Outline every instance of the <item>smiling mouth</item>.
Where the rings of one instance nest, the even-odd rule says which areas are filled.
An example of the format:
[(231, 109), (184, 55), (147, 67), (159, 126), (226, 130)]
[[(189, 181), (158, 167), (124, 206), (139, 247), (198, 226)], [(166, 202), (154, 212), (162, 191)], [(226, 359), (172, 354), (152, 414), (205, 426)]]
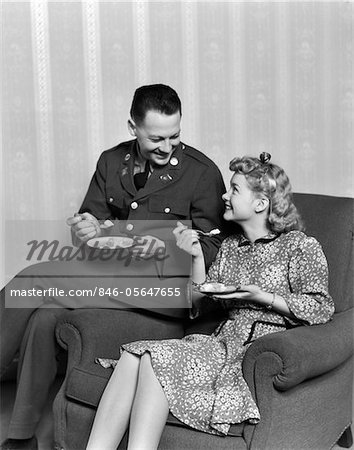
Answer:
[(168, 158), (171, 154), (173, 152), (165, 153), (153, 152), (154, 155), (159, 158), (164, 159)]

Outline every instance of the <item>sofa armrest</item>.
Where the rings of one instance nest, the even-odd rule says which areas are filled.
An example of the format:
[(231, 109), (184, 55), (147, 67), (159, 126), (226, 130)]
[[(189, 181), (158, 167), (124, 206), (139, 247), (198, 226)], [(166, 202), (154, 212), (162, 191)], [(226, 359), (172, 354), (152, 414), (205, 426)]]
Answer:
[(325, 373), (337, 367), (353, 355), (353, 309), (333, 315), (333, 319), (328, 323), (319, 325), (298, 327), (282, 332), (269, 334), (255, 341), (247, 351), (243, 363), (243, 370), (245, 378), (252, 389), (254, 385), (253, 372), (258, 359), (266, 356), (269, 361), (269, 369), (272, 373), (274, 387), (279, 390), (285, 391), (299, 384), (305, 380)]
[(79, 366), (85, 369), (93, 368), (94, 372), (98, 372), (95, 368), (95, 358), (99, 356), (108, 356), (112, 358), (119, 357), (119, 344), (116, 338), (117, 330), (121, 325), (120, 317), (114, 310), (104, 309), (80, 309), (76, 310), (68, 311), (59, 321), (56, 328), (56, 336), (59, 344), (68, 351), (68, 371), (75, 366)]
[(85, 369), (97, 371), (96, 367), (101, 367), (94, 363), (96, 357), (118, 358), (120, 346), (124, 343), (145, 339), (178, 338), (183, 337), (183, 322), (177, 319), (160, 316), (147, 312), (141, 313), (137, 310), (107, 309), (78, 309), (67, 312), (58, 323), (56, 330), (57, 340), (62, 347), (68, 350), (68, 370), (75, 365)]

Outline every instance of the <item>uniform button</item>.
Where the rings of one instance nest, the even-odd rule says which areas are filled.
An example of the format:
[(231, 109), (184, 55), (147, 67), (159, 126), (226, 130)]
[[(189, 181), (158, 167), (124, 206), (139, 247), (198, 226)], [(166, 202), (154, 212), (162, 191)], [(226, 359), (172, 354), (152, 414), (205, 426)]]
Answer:
[(164, 210), (165, 213), (169, 213), (170, 212), (170, 208), (168, 207), (167, 206)]
[(111, 204), (114, 200), (114, 198), (112, 197), (111, 198), (110, 196), (109, 201)]
[(134, 201), (134, 202), (131, 203), (131, 208), (135, 210), (136, 209), (138, 208), (138, 203)]
[(130, 223), (128, 224), (127, 224), (126, 228), (128, 231), (132, 231), (134, 227), (134, 225)]
[(176, 157), (172, 157), (170, 161), (170, 164), (173, 166), (177, 166), (179, 162), (177, 158)]

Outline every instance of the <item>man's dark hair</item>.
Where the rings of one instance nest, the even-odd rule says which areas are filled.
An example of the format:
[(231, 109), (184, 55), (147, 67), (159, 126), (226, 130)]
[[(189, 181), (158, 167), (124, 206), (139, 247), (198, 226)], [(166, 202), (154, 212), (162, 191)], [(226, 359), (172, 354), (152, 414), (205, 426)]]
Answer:
[(130, 112), (132, 118), (136, 124), (141, 123), (145, 118), (147, 111), (153, 110), (167, 115), (171, 115), (180, 112), (182, 115), (181, 102), (176, 91), (167, 85), (159, 84), (142, 86), (136, 89), (133, 99)]

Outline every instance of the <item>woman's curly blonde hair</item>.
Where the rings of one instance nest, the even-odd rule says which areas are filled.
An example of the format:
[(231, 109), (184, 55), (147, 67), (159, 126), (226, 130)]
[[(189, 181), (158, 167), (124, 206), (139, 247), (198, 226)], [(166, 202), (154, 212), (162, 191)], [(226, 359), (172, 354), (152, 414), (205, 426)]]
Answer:
[(231, 171), (244, 175), (252, 191), (257, 195), (265, 195), (269, 200), (269, 214), (268, 219), (270, 231), (277, 233), (282, 233), (294, 230), (303, 230), (304, 228), (302, 220), (293, 202), (291, 185), (288, 177), (282, 168), (269, 162), (271, 157), (269, 153), (262, 153), (259, 159), (247, 156), (232, 159), (229, 165)]

